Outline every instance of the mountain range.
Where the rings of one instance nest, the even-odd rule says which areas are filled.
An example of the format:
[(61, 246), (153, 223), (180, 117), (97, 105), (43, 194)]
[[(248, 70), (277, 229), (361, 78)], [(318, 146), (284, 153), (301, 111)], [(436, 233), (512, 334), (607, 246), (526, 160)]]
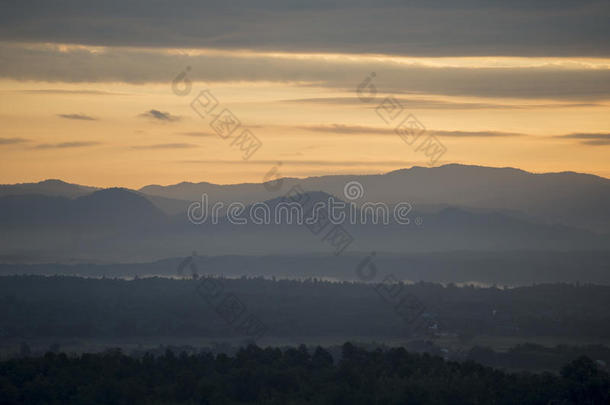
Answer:
[[(194, 250), (206, 255), (333, 254), (333, 248), (324, 237), (328, 230), (316, 234), (299, 224), (236, 225), (227, 220), (224, 210), (218, 224), (206, 223), (195, 225), (187, 219), (186, 208), (207, 193), (210, 205), (218, 201), (249, 204), (264, 202), (271, 207), (297, 187), (315, 200), (326, 196), (359, 204), (366, 202), (384, 202), (390, 207), (405, 201), (412, 206), (409, 224), (345, 224), (344, 228), (354, 239), (348, 250), (352, 252), (386, 252), (394, 254), (410, 254), (419, 252), (542, 250), (559, 251), (607, 251), (610, 244), (610, 180), (595, 176), (570, 172), (535, 174), (516, 169), (454, 165), (432, 168), (414, 167), (379, 175), (324, 176), (301, 179), (284, 178), (274, 183), (275, 188), (253, 183), (230, 185), (219, 185), (208, 183), (183, 183), (166, 186), (151, 185), (135, 190), (121, 188), (101, 189), (51, 180), (35, 183), (0, 186), (0, 223), (1, 233), (0, 262), (78, 261), (86, 262), (146, 261), (186, 255)], [(350, 182), (359, 182), (362, 198), (348, 200), (343, 188)]]

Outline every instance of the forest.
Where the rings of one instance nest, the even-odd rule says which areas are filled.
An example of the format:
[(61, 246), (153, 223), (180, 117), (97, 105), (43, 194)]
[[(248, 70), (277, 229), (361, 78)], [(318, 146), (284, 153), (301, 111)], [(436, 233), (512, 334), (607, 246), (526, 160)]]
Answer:
[(312, 279), (302, 281), (249, 278), (230, 279), (226, 278), (174, 279), (154, 277), (130, 280), (118, 279), (97, 279), (61, 276), (7, 276), (0, 280), (0, 339), (71, 337), (102, 338), (159, 336), (261, 339), (276, 337), (305, 339), (314, 336), (335, 336), (344, 340), (358, 336), (377, 338), (406, 338), (453, 335), (466, 336), (481, 335), (527, 337), (539, 336), (605, 338), (610, 337), (610, 286), (566, 284), (545, 284), (513, 288), (480, 287), (417, 283), (372, 284), (345, 282), (330, 282)]
[(483, 366), (472, 361), (462, 362), (446, 361), (439, 357), (408, 352), (402, 348), (370, 351), (345, 342), (338, 360), (320, 346), (310, 351), (304, 346), (282, 350), (276, 347), (261, 348), (251, 345), (238, 351), (234, 356), (206, 353), (190, 355), (168, 351), (158, 357), (148, 353), (138, 357), (126, 356), (119, 350), (77, 356), (49, 353), (41, 357), (27, 357), (0, 362), (0, 404), (181, 404), (346, 404), (468, 404), (483, 403), (508, 404), (607, 404), (610, 399), (610, 381), (608, 373), (587, 357), (581, 357), (563, 366), (559, 374), (511, 373)]

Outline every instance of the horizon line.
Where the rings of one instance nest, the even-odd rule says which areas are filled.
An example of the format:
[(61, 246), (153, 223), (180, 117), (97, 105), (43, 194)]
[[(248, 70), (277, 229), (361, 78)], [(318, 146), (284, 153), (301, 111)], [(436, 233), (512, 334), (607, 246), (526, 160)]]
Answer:
[[(401, 171), (406, 171), (414, 169), (437, 169), (455, 166), (490, 169), (507, 170), (513, 170), (523, 172), (527, 174), (536, 175), (569, 174), (573, 174), (597, 177), (604, 180), (610, 180), (610, 178), (591, 173), (570, 170), (558, 171), (536, 172), (512, 166), (488, 166), (477, 164), (467, 164), (454, 162), (436, 166), (428, 166), (414, 165), (384, 172), (374, 173), (329, 174), (309, 176), (283, 176), (269, 181), (297, 179), (295, 180), (303, 180), (312, 178), (331, 177), (370, 176), (382, 176)], [(166, 184), (150, 183), (134, 188), (122, 185), (102, 186), (95, 186), (68, 181), (57, 178), (47, 178), (36, 181), (9, 183), (1, 183), (0, 187), (38, 184), (53, 181), (58, 181), (62, 183), (101, 190), (113, 188), (122, 188), (135, 191), (139, 191), (144, 188), (149, 187), (168, 187), (183, 184), (200, 184), (205, 183), (218, 186), (230, 186), (264, 184), (270, 182), (247, 182), (225, 183), (215, 183), (205, 180), (193, 182), (184, 180), (179, 182)], [(234, 163), (243, 163), (237, 161)], [(257, 163), (255, 161), (248, 163)]]

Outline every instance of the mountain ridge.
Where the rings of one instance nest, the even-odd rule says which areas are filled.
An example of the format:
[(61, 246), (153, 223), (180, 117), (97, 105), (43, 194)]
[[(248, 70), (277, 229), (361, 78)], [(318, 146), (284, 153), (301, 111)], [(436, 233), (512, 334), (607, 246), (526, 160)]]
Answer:
[[(286, 194), (296, 185), (307, 191), (322, 191), (340, 198), (344, 196), (344, 186), (349, 181), (356, 181), (362, 185), (363, 195), (356, 203), (371, 202), (382, 202), (393, 204), (404, 201), (416, 206), (448, 205), (471, 209), (511, 212), (533, 218), (550, 224), (556, 223), (603, 233), (610, 233), (610, 179), (590, 174), (567, 171), (561, 172), (535, 173), (512, 167), (493, 167), (457, 164), (453, 163), (432, 168), (419, 166), (391, 171), (383, 174), (314, 176), (301, 179), (290, 177), (281, 178), (274, 182), (281, 187), (265, 187), (270, 183), (244, 183), (223, 185), (206, 182), (184, 182), (164, 186), (151, 184), (132, 191), (143, 195), (166, 213), (172, 215), (183, 213), (191, 202), (201, 200), (202, 194), (207, 194), (211, 204), (220, 201), (227, 203), (239, 202), (247, 205), (272, 199)], [(93, 191), (88, 188), (61, 182), (69, 185), (67, 196), (73, 198)], [(0, 186), (0, 196), (9, 194), (24, 193), (24, 186)], [(54, 187), (49, 193), (47, 183), (43, 183), (43, 194), (58, 195), (61, 188)], [(27, 183), (26, 192), (35, 191), (34, 183)]]

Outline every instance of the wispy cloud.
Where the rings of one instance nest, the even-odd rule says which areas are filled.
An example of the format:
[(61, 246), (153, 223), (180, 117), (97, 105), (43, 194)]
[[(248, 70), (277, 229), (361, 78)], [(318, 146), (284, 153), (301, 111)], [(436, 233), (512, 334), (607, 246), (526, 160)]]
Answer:
[[(576, 59), (538, 60), (530, 61), (526, 58), (510, 59), (490, 65), (489, 59), (462, 60), (456, 64), (397, 56), (384, 58), (348, 53), (329, 58), (316, 54), (299, 55), (233, 51), (208, 51), (179, 56), (165, 49), (146, 49), (109, 46), (102, 52), (84, 47), (58, 49), (54, 44), (17, 45), (0, 41), (0, 52), (4, 57), (0, 67), (0, 77), (19, 80), (56, 81), (75, 83), (114, 82), (137, 83), (166, 83), (169, 72), (176, 72), (177, 57), (181, 66), (198, 66), (188, 73), (191, 81), (221, 82), (234, 81), (257, 82), (270, 82), (299, 85), (309, 85), (350, 92), (371, 72), (384, 72), (376, 77), (375, 86), (381, 91), (399, 94), (408, 99), (417, 99), (413, 94), (426, 94), (428, 99), (441, 95), (455, 97), (463, 96), (520, 99), (569, 100), (577, 104), (608, 100), (610, 96), (610, 71), (605, 60), (597, 61)], [(433, 108), (445, 108), (449, 106), (431, 101), (422, 107)], [(478, 106), (484, 108), (497, 103), (489, 101)], [(464, 101), (463, 108), (477, 108)], [(421, 106), (427, 102), (406, 100)], [(507, 104), (528, 104), (520, 101)]]
[(58, 114), (57, 116), (61, 118), (75, 120), (85, 120), (90, 121), (97, 120), (97, 118), (83, 114)]
[(581, 145), (582, 144), (594, 146), (601, 146), (610, 145), (610, 133), (574, 133), (572, 134), (555, 136), (557, 137), (555, 138), (574, 139), (580, 140)]
[(334, 124), (328, 125), (299, 126), (296, 128), (314, 132), (329, 133), (348, 135), (362, 135), (379, 134), (377, 135), (395, 134), (394, 130), (391, 128), (371, 127), (354, 125)]
[(144, 113), (140, 114), (140, 117), (148, 118), (159, 121), (168, 122), (174, 122), (180, 120), (180, 117), (176, 116), (173, 115), (168, 112), (164, 112), (154, 109), (152, 109)]
[[(412, 162), (397, 160), (351, 160), (347, 161), (343, 160), (335, 161), (337, 160), (282, 160), (282, 163), (291, 165), (292, 166), (323, 166), (327, 167), (356, 166), (369, 166), (373, 165), (377, 166), (402, 167), (414, 163)], [(192, 164), (207, 164), (214, 165), (221, 164), (232, 165), (246, 163), (249, 165), (273, 165), (277, 164), (277, 160), (265, 160), (247, 161), (247, 162), (236, 160), (182, 160), (177, 163)]]
[[(391, 135), (396, 136), (396, 132), (393, 128), (373, 127), (338, 124), (331, 124), (329, 125), (305, 126), (300, 126), (296, 128), (314, 132), (329, 133), (343, 135)], [(431, 130), (427, 132), (443, 137), (454, 137), (458, 138), (475, 137), (504, 137), (527, 136), (524, 134), (507, 132), (493, 131), (453, 131)]]
[(436, 136), (447, 137), (455, 137), (459, 138), (472, 137), (507, 137), (528, 136), (525, 134), (508, 132), (494, 131), (432, 131)]
[(18, 90), (17, 93), (30, 94), (55, 94), (60, 95), (62, 94), (71, 95), (123, 95), (126, 93), (117, 93), (105, 91), (97, 90), (78, 90), (56, 89), (32, 89), (30, 90)]
[(209, 132), (181, 132), (177, 134), (180, 135), (195, 137), (215, 137), (218, 136), (214, 134)]
[(11, 138), (0, 138), (0, 145), (5, 145), (18, 144), (28, 142), (28, 140), (24, 138), (13, 137)]
[[(395, 97), (402, 107), (412, 109), (456, 110), (503, 109), (545, 109), (568, 108), (591, 107), (601, 106), (603, 104), (594, 102), (572, 103), (523, 104), (478, 103), (469, 102), (451, 101), (427, 99), (407, 98)], [(288, 103), (330, 104), (335, 105), (362, 105), (362, 101), (356, 97), (321, 97), (319, 98), (311, 98), (291, 99), (281, 100), (281, 102)]]
[(198, 146), (197, 145), (185, 143), (169, 143), (165, 144), (142, 145), (132, 146), (132, 149), (180, 149), (195, 148)]
[(33, 147), (35, 149), (55, 149), (72, 148), (87, 147), (101, 144), (98, 142), (62, 142), (64, 143), (47, 144), (49, 143), (44, 144), (40, 144)]

